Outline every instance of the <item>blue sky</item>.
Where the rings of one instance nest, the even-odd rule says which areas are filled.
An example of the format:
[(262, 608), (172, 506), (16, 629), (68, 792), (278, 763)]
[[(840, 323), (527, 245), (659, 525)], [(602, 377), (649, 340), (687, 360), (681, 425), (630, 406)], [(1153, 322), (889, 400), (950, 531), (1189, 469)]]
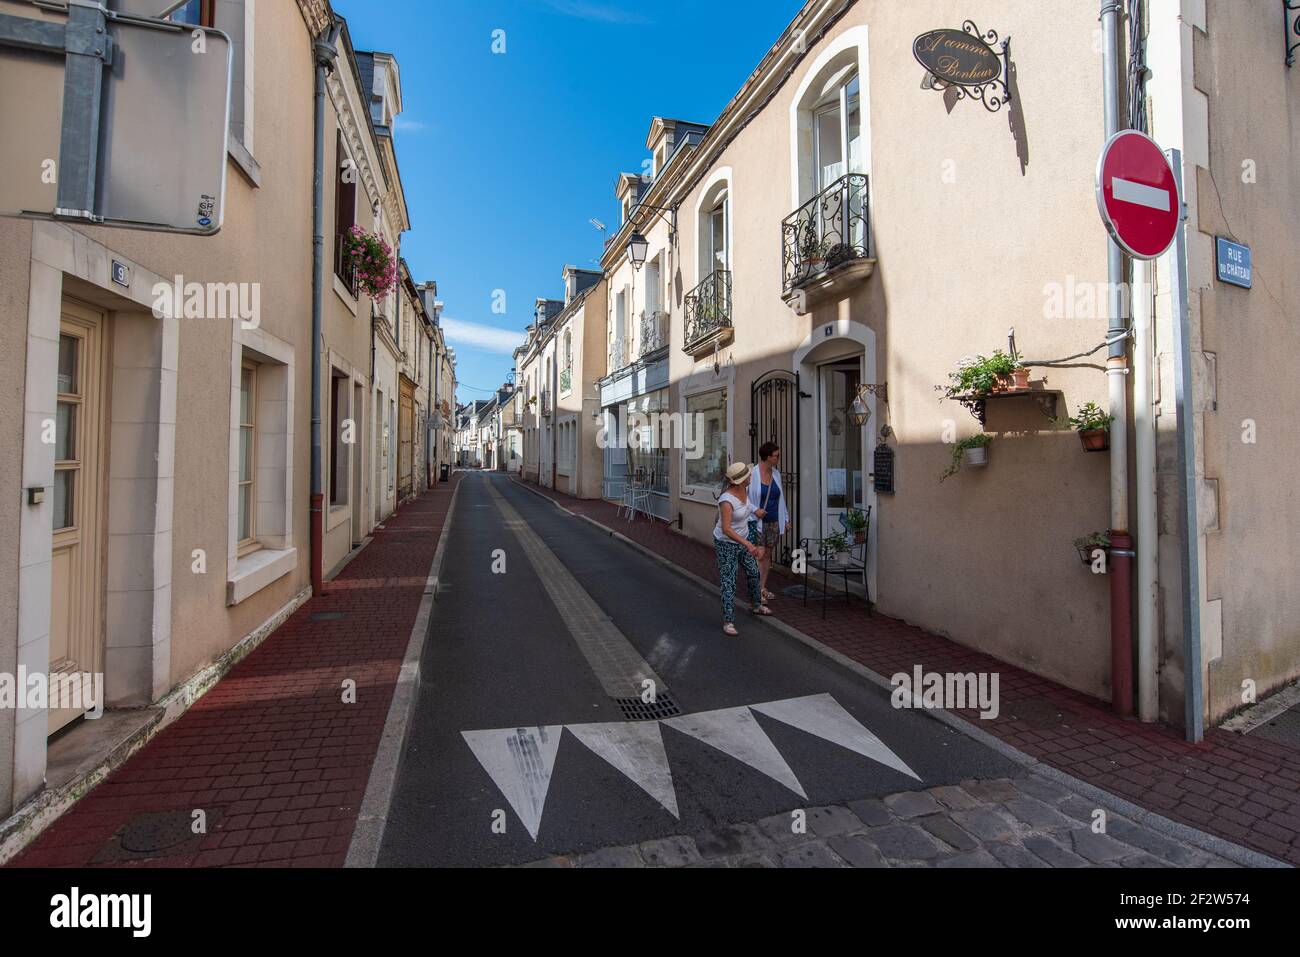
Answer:
[[(602, 236), (587, 220), (597, 218), (616, 230), (615, 180), (619, 171), (639, 171), (646, 156), (644, 141), (653, 115), (711, 123), (803, 4), (798, 0), (751, 0), (735, 2), (596, 0), (485, 0), (468, 4), (445, 0), (334, 0), (335, 9), (347, 19), (356, 48), (394, 53), (401, 67), (404, 103), (394, 139), (413, 227), (403, 238), (402, 252), (418, 282), (435, 278), (445, 307), (444, 325), (458, 358), (459, 401), (481, 398), (504, 381), (536, 297), (562, 298), (561, 269), (566, 264), (594, 268)], [(493, 30), (505, 30), (505, 54), (493, 54)], [(505, 290), (506, 314), (493, 313), (494, 290)]]

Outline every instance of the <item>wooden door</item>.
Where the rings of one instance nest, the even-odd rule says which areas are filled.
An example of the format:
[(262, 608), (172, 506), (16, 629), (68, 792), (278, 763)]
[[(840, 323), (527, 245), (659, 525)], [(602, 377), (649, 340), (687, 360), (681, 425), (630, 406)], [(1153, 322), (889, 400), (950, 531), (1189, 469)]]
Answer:
[[(103, 430), (105, 397), (104, 346), (105, 318), (100, 311), (66, 300), (62, 307), (57, 374), (57, 413), (55, 423), (55, 480), (52, 498), (53, 523), (51, 596), (52, 606), (49, 671), (51, 687), (80, 688), (80, 698), (50, 702), (48, 731), (52, 734), (92, 708), (91, 690), (103, 693), (101, 684), (90, 676), (103, 673), (102, 583), (103, 467), (104, 463)], [(55, 707), (76, 702), (76, 707)]]
[(413, 456), (414, 416), (413, 411), (414, 385), (403, 379), (400, 385), (399, 406), (398, 483), (398, 500), (406, 499), (413, 491)]

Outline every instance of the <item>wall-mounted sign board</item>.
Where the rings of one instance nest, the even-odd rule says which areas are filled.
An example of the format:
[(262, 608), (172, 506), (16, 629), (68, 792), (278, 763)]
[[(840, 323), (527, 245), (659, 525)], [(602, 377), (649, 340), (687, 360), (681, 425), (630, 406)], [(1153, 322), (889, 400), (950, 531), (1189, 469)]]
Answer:
[(1002, 71), (1002, 58), (979, 37), (958, 29), (936, 29), (918, 36), (914, 42), (913, 55), (934, 77), (946, 83), (962, 86), (978, 86), (998, 79)]
[(0, 0), (0, 201), (0, 215), (67, 220), (138, 229), (212, 235), (220, 229), (224, 209), (232, 52), (229, 38), (220, 31), (78, 5), (61, 10), (13, 0)]
[(1217, 274), (1219, 281), (1248, 289), (1253, 287), (1253, 265), (1251, 247), (1237, 243), (1222, 237), (1216, 237)]

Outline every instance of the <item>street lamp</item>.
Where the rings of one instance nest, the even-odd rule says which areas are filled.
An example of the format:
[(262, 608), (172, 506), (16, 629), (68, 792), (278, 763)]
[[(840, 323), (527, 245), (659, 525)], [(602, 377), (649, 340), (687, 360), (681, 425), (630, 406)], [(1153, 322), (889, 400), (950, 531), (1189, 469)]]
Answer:
[(628, 258), (634, 269), (638, 269), (645, 263), (648, 252), (648, 241), (638, 232), (634, 232), (629, 241), (626, 248)]

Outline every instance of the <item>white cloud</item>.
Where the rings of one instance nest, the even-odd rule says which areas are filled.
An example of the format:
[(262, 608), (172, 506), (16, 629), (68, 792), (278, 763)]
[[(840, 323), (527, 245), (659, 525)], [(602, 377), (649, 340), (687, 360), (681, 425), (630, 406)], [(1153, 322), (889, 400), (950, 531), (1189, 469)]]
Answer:
[(583, 0), (543, 0), (544, 4), (555, 12), (565, 16), (600, 22), (619, 24), (644, 24), (650, 22), (644, 15), (636, 12), (620, 9), (615, 6)]
[(440, 320), (445, 336), (453, 345), (477, 348), (491, 352), (509, 355), (523, 342), (524, 336), (523, 332), (511, 330), (445, 317)]
[(408, 119), (402, 116), (394, 117), (394, 129), (401, 131), (408, 131), (412, 132), (419, 131), (426, 129), (426, 124), (420, 121), (412, 119)]

